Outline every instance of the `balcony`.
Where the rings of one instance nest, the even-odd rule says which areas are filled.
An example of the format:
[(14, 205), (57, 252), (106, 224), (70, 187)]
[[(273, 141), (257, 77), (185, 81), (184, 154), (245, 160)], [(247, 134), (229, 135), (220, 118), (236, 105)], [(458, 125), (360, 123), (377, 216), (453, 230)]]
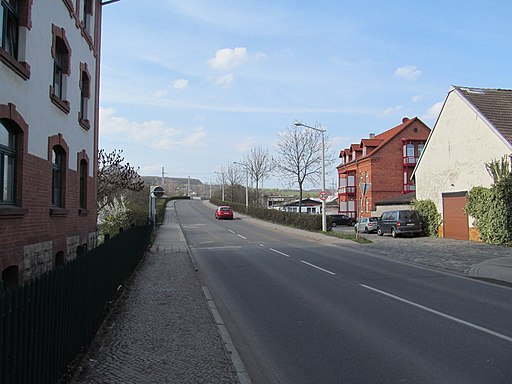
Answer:
[(338, 188), (338, 194), (341, 195), (355, 195), (356, 193), (356, 187), (354, 186), (344, 186)]
[(403, 157), (403, 165), (406, 166), (415, 166), (417, 162), (418, 158), (413, 156), (405, 156), (407, 157)]

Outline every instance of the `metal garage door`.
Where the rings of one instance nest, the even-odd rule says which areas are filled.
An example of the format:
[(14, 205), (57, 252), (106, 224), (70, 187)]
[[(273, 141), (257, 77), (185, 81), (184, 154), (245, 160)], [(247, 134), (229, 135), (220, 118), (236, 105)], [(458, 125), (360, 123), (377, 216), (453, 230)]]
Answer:
[(443, 199), (443, 227), (444, 237), (454, 239), (465, 240), (469, 240), (469, 232), (468, 217), (464, 210), (467, 199), (467, 192), (458, 192), (456, 193), (443, 193), (442, 197)]

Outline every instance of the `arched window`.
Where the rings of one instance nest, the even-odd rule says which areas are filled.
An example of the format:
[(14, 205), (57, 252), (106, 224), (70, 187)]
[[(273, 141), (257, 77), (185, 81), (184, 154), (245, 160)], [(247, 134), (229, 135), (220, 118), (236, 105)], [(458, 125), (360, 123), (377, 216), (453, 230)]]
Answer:
[(83, 128), (88, 129), (90, 128), (90, 123), (88, 119), (88, 109), (90, 94), (90, 77), (86, 63), (80, 63), (80, 85), (79, 83), (80, 91), (80, 105), (78, 118), (79, 122)]
[(66, 99), (67, 79), (71, 72), (70, 69), (71, 49), (66, 37), (65, 30), (54, 25), (52, 30), (53, 34), (53, 42), (51, 51), (53, 59), (53, 78), (50, 96), (53, 102), (65, 113), (69, 113), (70, 109), (69, 103)]
[(8, 267), (2, 271), (2, 279), (5, 288), (9, 288), (16, 287), (18, 284), (19, 274), (18, 270), (19, 270), (18, 266), (13, 265)]
[(13, 130), (9, 128), (6, 121), (0, 120), (0, 204), (14, 204), (16, 199), (16, 176), (17, 140), (16, 135)]
[(55, 146), (52, 150), (52, 206), (57, 207), (63, 207), (63, 188), (64, 174), (65, 154), (63, 150), (60, 146)]
[(79, 188), (79, 198), (80, 208), (82, 209), (86, 209), (87, 207), (87, 184), (88, 170), (88, 166), (87, 161), (82, 159), (80, 162), (79, 173), (80, 180), (79, 183), (80, 183)]

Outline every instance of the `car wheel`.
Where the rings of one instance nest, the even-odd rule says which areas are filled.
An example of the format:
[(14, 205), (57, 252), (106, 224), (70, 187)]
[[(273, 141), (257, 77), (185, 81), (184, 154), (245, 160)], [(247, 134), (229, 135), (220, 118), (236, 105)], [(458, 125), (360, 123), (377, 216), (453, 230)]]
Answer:
[(364, 231), (367, 235), (369, 232), (369, 231), (367, 227), (365, 227)]
[(377, 232), (378, 236), (383, 236), (383, 233), (381, 229), (379, 228), (378, 227)]
[(394, 238), (398, 237), (397, 236), (396, 230), (393, 228), (391, 230), (391, 236)]
[(336, 222), (333, 222), (332, 225), (332, 227), (336, 227), (337, 226)]

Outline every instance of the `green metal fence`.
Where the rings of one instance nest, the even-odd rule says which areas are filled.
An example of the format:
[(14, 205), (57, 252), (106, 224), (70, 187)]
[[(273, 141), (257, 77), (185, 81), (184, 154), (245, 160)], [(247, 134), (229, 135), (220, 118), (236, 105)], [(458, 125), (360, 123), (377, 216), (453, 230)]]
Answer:
[(0, 281), (0, 384), (34, 383), (56, 383), (68, 366), (90, 342), (103, 318), (109, 302), (113, 299), (119, 287), (134, 270), (142, 258), (149, 242), (152, 226), (133, 227), (122, 232), (105, 243), (79, 257), (60, 268), (53, 270), (19, 287), (8, 289), (3, 289)]

